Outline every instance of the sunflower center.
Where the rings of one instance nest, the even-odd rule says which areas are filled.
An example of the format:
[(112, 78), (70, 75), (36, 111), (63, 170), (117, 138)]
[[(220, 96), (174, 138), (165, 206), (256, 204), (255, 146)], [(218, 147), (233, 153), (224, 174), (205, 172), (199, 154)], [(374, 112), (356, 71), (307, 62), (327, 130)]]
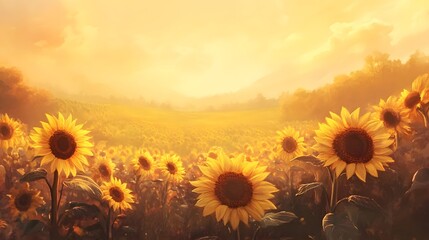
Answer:
[(393, 128), (397, 126), (400, 122), (401, 121), (401, 117), (400, 114), (392, 109), (384, 109), (382, 113), (382, 117), (383, 121), (386, 126), (386, 127)]
[(177, 169), (175, 164), (171, 163), (167, 163), (167, 170), (171, 173), (169, 174), (173, 174), (177, 173)]
[(24, 212), (28, 210), (30, 208), (32, 201), (32, 194), (30, 193), (22, 193), (16, 197), (14, 201), (15, 206), (20, 212)]
[(3, 140), (8, 140), (12, 138), (13, 134), (13, 128), (8, 124), (3, 122), (1, 123), (0, 124), (0, 139)]
[(209, 152), (208, 157), (212, 158), (213, 159), (217, 159), (218, 155), (217, 154), (213, 152)]
[(347, 163), (364, 163), (368, 162), (372, 159), (374, 152), (374, 144), (372, 139), (370, 135), (364, 130), (360, 128), (349, 128), (344, 131), (336, 135), (333, 144), (333, 148), (337, 156), (342, 160)]
[(147, 171), (151, 169), (151, 166), (148, 159), (144, 156), (140, 156), (139, 159), (139, 163), (143, 169)]
[(285, 152), (290, 153), (294, 152), (297, 148), (297, 141), (292, 137), (285, 137), (282, 142), (282, 147)]
[(61, 159), (66, 160), (73, 156), (76, 150), (77, 146), (77, 144), (74, 137), (69, 133), (61, 130), (56, 130), (52, 135), (49, 140), (49, 145), (53, 155), (57, 158)]
[(100, 173), (103, 177), (107, 177), (111, 176), (111, 171), (109, 167), (108, 166), (104, 164), (100, 164), (98, 168), (98, 169)]
[(109, 189), (109, 193), (113, 200), (117, 202), (121, 202), (123, 201), (125, 197), (123, 191), (118, 187), (113, 187)]
[(231, 208), (235, 208), (247, 206), (251, 201), (253, 194), (253, 187), (251, 182), (241, 173), (228, 172), (222, 174), (219, 176), (215, 185), (215, 194), (221, 203)]
[(421, 98), (419, 93), (414, 91), (412, 92), (410, 92), (405, 99), (404, 102), (405, 107), (409, 108), (410, 109), (414, 108), (415, 106), (421, 102)]

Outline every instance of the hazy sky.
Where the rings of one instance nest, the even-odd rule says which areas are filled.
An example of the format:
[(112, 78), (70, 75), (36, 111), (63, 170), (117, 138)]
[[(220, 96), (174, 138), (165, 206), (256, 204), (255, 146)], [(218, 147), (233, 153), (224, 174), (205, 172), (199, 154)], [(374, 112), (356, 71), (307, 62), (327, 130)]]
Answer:
[[(100, 94), (122, 94), (152, 98), (168, 95), (173, 91), (189, 96), (201, 96), (234, 91), (250, 85), (258, 79), (291, 63), (299, 64), (301, 71), (311, 71), (320, 63), (334, 63), (325, 72), (335, 74), (357, 68), (356, 59), (364, 60), (364, 56), (376, 50), (390, 53), (394, 57), (404, 58), (419, 49), (429, 54), (429, 5), (426, 0), (375, 1), (371, 0), (338, 1), (280, 0), (110, 0), (0, 0), (0, 66), (17, 67), (22, 71), (26, 79), (31, 85), (71, 93)], [(340, 57), (342, 64), (341, 68), (334, 65)], [(303, 87), (315, 87), (309, 82)], [(354, 59), (345, 58), (351, 54)]]

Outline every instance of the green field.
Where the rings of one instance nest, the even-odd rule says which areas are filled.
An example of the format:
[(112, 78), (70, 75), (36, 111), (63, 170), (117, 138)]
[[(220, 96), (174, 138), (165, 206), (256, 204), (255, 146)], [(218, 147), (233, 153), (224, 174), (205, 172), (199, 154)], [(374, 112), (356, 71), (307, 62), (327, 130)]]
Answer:
[(91, 130), (96, 142), (106, 141), (108, 145), (127, 145), (157, 148), (167, 151), (173, 151), (183, 156), (193, 151), (206, 151), (213, 146), (223, 147), (227, 151), (238, 151), (246, 144), (254, 146), (263, 141), (271, 141), (275, 139), (276, 131), (291, 124), (299, 129), (306, 128), (309, 123), (297, 122), (288, 122), (282, 121), (280, 108), (273, 108), (239, 111), (186, 112), (137, 106), (114, 104), (90, 104), (63, 100), (60, 105), (60, 111), (66, 114), (70, 113), (80, 121), (86, 123), (87, 128)]

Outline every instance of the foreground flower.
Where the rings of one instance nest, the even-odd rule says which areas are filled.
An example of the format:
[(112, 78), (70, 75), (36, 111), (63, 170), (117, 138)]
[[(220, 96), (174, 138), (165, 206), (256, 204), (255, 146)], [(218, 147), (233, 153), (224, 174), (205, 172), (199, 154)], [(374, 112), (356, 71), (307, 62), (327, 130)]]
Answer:
[(114, 170), (116, 166), (112, 161), (111, 159), (106, 156), (102, 157), (103, 156), (98, 156), (96, 160), (96, 163), (92, 166), (94, 166), (93, 170), (94, 174), (95, 175), (103, 180), (110, 180), (111, 177), (113, 177)]
[(24, 134), (23, 132), (21, 123), (18, 122), (8, 116), (8, 114), (4, 114), (0, 116), (0, 148), (7, 149), (10, 147), (14, 147), (22, 143), (23, 143), (23, 138)]
[(10, 199), (7, 207), (10, 209), (13, 220), (14, 219), (20, 218), (21, 221), (28, 219), (34, 218), (37, 214), (37, 208), (38, 208), (45, 204), (44, 200), (40, 195), (40, 191), (34, 190), (29, 189), (29, 183), (24, 183), (26, 184), (22, 184), (17, 188), (12, 189), (10, 194), (8, 195)]
[(280, 158), (284, 159), (285, 160), (290, 160), (298, 156), (302, 156), (306, 146), (304, 142), (304, 138), (300, 136), (299, 132), (295, 130), (295, 129), (291, 127), (286, 127), (288, 128), (285, 128), (281, 131), (277, 131), (277, 147), (278, 151), (277, 152)]
[(402, 91), (400, 100), (403, 104), (404, 107), (409, 110), (409, 114), (411, 118), (415, 118), (418, 116), (417, 109), (422, 103), (425, 103), (429, 102), (429, 74), (425, 74), (418, 77), (413, 81), (411, 91), (405, 90), (405, 89)]
[(60, 112), (57, 118), (48, 114), (46, 115), (49, 123), (41, 122), (43, 128), (34, 128), (34, 132), (31, 136), (31, 139), (35, 142), (34, 147), (37, 151), (37, 156), (43, 156), (41, 163), (42, 166), (50, 163), (50, 168), (53, 173), (56, 169), (60, 175), (63, 170), (66, 176), (72, 175), (75, 176), (78, 170), (84, 171), (83, 164), (88, 166), (88, 162), (85, 156), (93, 156), (91, 149), (93, 145), (90, 141), (89, 143), (90, 137), (86, 135), (90, 132), (82, 129), (82, 124), (76, 126), (76, 120), (72, 119), (71, 114), (66, 120)]
[(379, 105), (373, 107), (376, 112), (375, 117), (382, 122), (386, 128), (392, 131), (408, 135), (411, 133), (411, 129), (409, 125), (410, 121), (408, 117), (407, 111), (403, 105), (394, 97), (390, 97), (385, 101), (380, 99)]
[(108, 202), (109, 207), (113, 208), (114, 211), (121, 211), (125, 210), (130, 209), (132, 208), (131, 203), (134, 203), (134, 198), (131, 193), (131, 190), (127, 188), (127, 184), (126, 183), (122, 183), (120, 179), (114, 178), (113, 178), (108, 182), (104, 182), (101, 188), (103, 195), (102, 199)]
[(395, 161), (389, 156), (394, 152), (390, 147), (394, 141), (391, 136), (379, 121), (371, 121), (369, 112), (359, 118), (359, 108), (350, 114), (347, 109), (342, 108), (341, 112), (341, 116), (331, 112), (331, 118), (326, 118), (327, 123), (319, 124), (320, 128), (316, 132), (316, 144), (314, 148), (319, 152), (318, 158), (324, 162), (324, 166), (330, 166), (335, 170), (337, 178), (346, 169), (347, 180), (355, 174), (361, 180), (365, 182), (367, 172), (374, 177), (378, 177), (378, 171), (384, 171), (384, 165)]
[(151, 154), (147, 151), (142, 150), (138, 150), (135, 155), (133, 161), (132, 159), (133, 169), (136, 171), (138, 176), (145, 177), (145, 178), (150, 177), (154, 174), (155, 167), (155, 163), (153, 158)]
[(185, 174), (185, 170), (183, 166), (179, 156), (171, 154), (166, 154), (161, 157), (161, 159), (159, 164), (159, 168), (161, 172), (161, 173), (168, 181), (179, 182), (183, 180)]
[(269, 200), (274, 197), (272, 193), (279, 191), (274, 185), (264, 180), (270, 174), (265, 171), (266, 167), (258, 166), (258, 162), (246, 162), (244, 154), (232, 159), (222, 154), (218, 159), (208, 159), (207, 166), (200, 166), (200, 169), (204, 175), (196, 181), (192, 181), (191, 184), (196, 187), (193, 191), (199, 194), (196, 206), (200, 207), (204, 207), (203, 214), (205, 216), (215, 213), (217, 221), (223, 220), (225, 225), (229, 222), (233, 229), (237, 229), (240, 221), (247, 224), (251, 215), (255, 220), (260, 221), (264, 214), (264, 210), (275, 209), (275, 205)]

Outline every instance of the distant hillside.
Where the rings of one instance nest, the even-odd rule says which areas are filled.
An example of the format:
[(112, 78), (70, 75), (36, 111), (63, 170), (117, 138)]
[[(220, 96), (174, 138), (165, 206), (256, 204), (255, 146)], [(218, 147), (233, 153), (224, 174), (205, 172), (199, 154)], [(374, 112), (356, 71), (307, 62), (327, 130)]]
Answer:
[(364, 65), (362, 69), (346, 74), (337, 76), (332, 83), (314, 90), (305, 90), (301, 89), (296, 91), (292, 94), (286, 94), (281, 99), (283, 115), (285, 120), (314, 120), (323, 119), (331, 111), (338, 112), (342, 106), (352, 109), (359, 107), (365, 109), (371, 104), (377, 104), (380, 98), (384, 99), (391, 95), (398, 95), (402, 89), (409, 89), (413, 80), (418, 76), (425, 73), (429, 73), (429, 57), (418, 52), (410, 56), (407, 62), (403, 63), (399, 60), (394, 60), (390, 59), (388, 54), (377, 53), (367, 57)]

